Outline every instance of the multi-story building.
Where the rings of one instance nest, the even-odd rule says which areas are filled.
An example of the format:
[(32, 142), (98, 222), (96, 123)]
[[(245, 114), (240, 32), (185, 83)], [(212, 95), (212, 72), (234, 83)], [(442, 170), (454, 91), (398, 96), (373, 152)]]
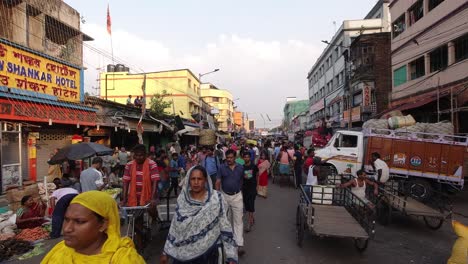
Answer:
[(457, 132), (468, 132), (468, 115), (466, 111), (468, 95), (468, 27), (467, 23), (468, 13), (468, 2), (464, 0), (424, 0), (410, 1), (394, 0), (389, 4), (392, 18), (392, 40), (391, 44), (393, 87), (391, 95), (393, 109), (399, 109), (414, 116), (418, 122), (436, 122), (440, 120), (451, 120), (454, 124)]
[(105, 99), (124, 104), (125, 104), (130, 95), (132, 104), (136, 97), (143, 97), (143, 93), (142, 86), (146, 78), (146, 99), (147, 107), (149, 107), (149, 103), (153, 95), (158, 94), (162, 94), (163, 90), (167, 92), (166, 101), (172, 102), (172, 105), (165, 110), (166, 113), (177, 115), (189, 120), (193, 119), (192, 114), (199, 114), (201, 102), (200, 97), (200, 82), (197, 77), (188, 69), (184, 69), (154, 72), (142, 73), (134, 74), (129, 72), (127, 67), (121, 67), (122, 71), (117, 67), (109, 65), (108, 71), (100, 74), (100, 97)]
[(294, 97), (291, 97), (287, 98), (286, 103), (283, 109), (284, 118), (283, 123), (283, 127), (287, 130), (291, 129), (290, 125), (294, 117), (308, 110), (309, 104), (309, 100), (298, 100)]
[[(389, 100), (389, 95), (392, 89), (391, 80), (391, 67), (390, 44), (391, 32), (381, 33), (367, 34), (358, 36), (352, 43), (350, 49), (351, 74), (350, 85), (351, 83), (350, 97), (352, 109), (344, 111), (343, 120), (342, 124), (349, 123), (350, 117), (354, 125), (360, 126), (360, 123), (365, 121), (383, 112), (388, 108)], [(351, 111), (351, 116), (348, 115)]]
[(230, 91), (221, 89), (210, 83), (202, 83), (201, 86), (201, 98), (207, 102), (214, 109), (215, 115), (218, 125), (218, 129), (227, 132), (231, 132), (233, 129), (233, 120), (234, 110), (233, 97)]
[(243, 112), (238, 111), (234, 111), (234, 116), (233, 114), (235, 128), (238, 132), (239, 131), (245, 128), (243, 123), (244, 117)]
[(315, 128), (321, 118), (328, 116), (333, 123), (333, 126), (339, 126), (343, 118), (343, 111), (352, 107), (346, 102), (353, 101), (348, 99), (351, 95), (348, 86), (346, 85), (347, 81), (350, 77), (348, 71), (349, 48), (354, 39), (361, 35), (386, 32), (390, 32), (390, 23), (389, 0), (379, 0), (363, 20), (345, 20), (340, 27), (317, 60), (308, 73), (309, 103), (310, 104), (309, 113), (311, 116), (309, 124), (309, 128)]
[(15, 1), (0, 1), (0, 136), (1, 146), (0, 150), (1, 184), (0, 193), (9, 187), (21, 185), (24, 180), (43, 181), (48, 172), (49, 165), (47, 161), (56, 148), (60, 148), (72, 143), (72, 137), (79, 138), (83, 133), (84, 128), (96, 127), (96, 109), (84, 105), (84, 87), (83, 42), (92, 39), (80, 31), (80, 14), (74, 9), (60, 0), (35, 1), (31, 0), (19, 0)]

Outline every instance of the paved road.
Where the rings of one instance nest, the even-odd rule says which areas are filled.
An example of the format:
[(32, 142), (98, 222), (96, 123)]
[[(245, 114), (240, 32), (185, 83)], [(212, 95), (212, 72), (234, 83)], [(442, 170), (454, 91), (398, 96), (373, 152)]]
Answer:
[[(268, 199), (256, 198), (256, 225), (253, 231), (245, 235), (246, 247), (247, 254), (241, 259), (241, 263), (256, 264), (291, 264), (314, 263), (334, 264), (347, 263), (377, 263), (381, 264), (390, 263), (394, 264), (413, 263), (445, 263), (450, 254), (451, 248), (456, 236), (452, 232), (450, 225), (446, 222), (440, 230), (434, 231), (426, 228), (422, 220), (396, 217), (389, 227), (377, 226), (375, 239), (371, 241), (366, 252), (361, 254), (356, 251), (352, 239), (342, 239), (326, 238), (320, 239), (309, 234), (305, 236), (303, 248), (299, 248), (296, 244), (295, 237), (295, 212), (299, 195), (297, 190), (290, 187), (280, 187), (276, 185), (270, 185)], [(163, 238), (164, 234), (156, 236), (151, 246), (153, 254), (160, 251), (163, 245)], [(148, 259), (148, 263), (158, 263), (158, 257), (154, 256)], [(465, 210), (468, 205), (462, 205)]]
[[(407, 264), (436, 264), (445, 263), (450, 254), (455, 237), (449, 224), (445, 223), (441, 230), (433, 231), (426, 228), (422, 220), (396, 217), (391, 225), (387, 227), (377, 226), (375, 239), (370, 242), (369, 247), (365, 253), (360, 254), (355, 250), (352, 239), (338, 239), (326, 238), (320, 239), (307, 234), (304, 239), (304, 244), (301, 249), (296, 245), (295, 236), (295, 214), (298, 198), (298, 191), (290, 187), (280, 187), (276, 185), (270, 185), (268, 199), (257, 198), (256, 207), (256, 225), (253, 231), (245, 235), (247, 254), (241, 259), (241, 263), (256, 264), (289, 264), (316, 263), (333, 264), (350, 263)], [(154, 238), (145, 255), (148, 263), (159, 263), (159, 255), (162, 249), (167, 231), (165, 232), (156, 232)], [(457, 198), (454, 210), (464, 215), (468, 215), (468, 205), (463, 201), (468, 201), (468, 190)], [(16, 263), (38, 263), (43, 256), (39, 256), (33, 259)], [(468, 224), (468, 218), (458, 215), (453, 216)], [(47, 242), (51, 248), (55, 240)]]

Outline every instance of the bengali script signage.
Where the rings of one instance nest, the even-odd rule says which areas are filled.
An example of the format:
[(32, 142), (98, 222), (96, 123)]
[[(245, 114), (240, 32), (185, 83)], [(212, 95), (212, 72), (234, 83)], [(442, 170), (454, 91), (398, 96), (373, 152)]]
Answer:
[[(361, 121), (361, 107), (359, 106), (352, 108), (351, 115), (351, 121), (354, 122)], [(343, 113), (343, 120), (346, 124), (349, 120), (349, 110), (345, 110)]]
[(80, 77), (81, 73), (79, 68), (71, 67), (21, 49), (11, 46), (0, 41), (0, 86), (5, 86), (10, 88), (14, 88), (56, 96), (60, 100), (75, 102), (80, 102), (80, 92), (82, 88)]

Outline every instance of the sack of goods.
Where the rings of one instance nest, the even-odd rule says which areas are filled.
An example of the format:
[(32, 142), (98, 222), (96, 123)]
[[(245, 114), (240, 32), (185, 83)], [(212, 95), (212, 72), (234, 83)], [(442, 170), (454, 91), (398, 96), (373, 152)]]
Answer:
[[(398, 130), (398, 133), (395, 133), (395, 135), (400, 136), (407, 136), (410, 134), (408, 133), (417, 132), (425, 132), (427, 127), (430, 124), (424, 123), (415, 123), (414, 125), (396, 129), (397, 132)], [(416, 136), (419, 138), (424, 138), (424, 135), (422, 134), (417, 134)]]
[(388, 120), (388, 126), (390, 129), (394, 129), (411, 126), (415, 124), (416, 122), (414, 118), (410, 115), (406, 115), (408, 116), (398, 116), (390, 117)]
[(378, 134), (388, 134), (391, 132), (387, 131), (388, 129), (388, 121), (385, 119), (370, 119), (363, 124), (363, 129), (373, 129), (372, 132)]
[(216, 134), (214, 130), (208, 129), (202, 129), (200, 132), (199, 144), (201, 145), (208, 146), (215, 145), (216, 143)]
[[(454, 133), (454, 127), (452, 123), (448, 121), (441, 121), (443, 122), (433, 123), (427, 124), (427, 127), (425, 131), (427, 133), (438, 134), (442, 134), (453, 135)], [(436, 136), (426, 135), (426, 138), (430, 138), (435, 139), (439, 137), (437, 136)]]

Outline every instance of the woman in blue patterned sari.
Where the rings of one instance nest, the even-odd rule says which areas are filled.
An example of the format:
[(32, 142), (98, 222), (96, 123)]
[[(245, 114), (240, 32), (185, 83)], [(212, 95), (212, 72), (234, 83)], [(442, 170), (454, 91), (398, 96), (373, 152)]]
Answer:
[(212, 182), (205, 169), (201, 166), (195, 166), (189, 170), (185, 179), (181, 195), (178, 196), (176, 212), (172, 222), (161, 259), (162, 264), (168, 263), (170, 258), (174, 264), (180, 263), (201, 264), (238, 263), (237, 247), (233, 238), (232, 228), (227, 216), (226, 208), (227, 204), (220, 193), (213, 189)]

